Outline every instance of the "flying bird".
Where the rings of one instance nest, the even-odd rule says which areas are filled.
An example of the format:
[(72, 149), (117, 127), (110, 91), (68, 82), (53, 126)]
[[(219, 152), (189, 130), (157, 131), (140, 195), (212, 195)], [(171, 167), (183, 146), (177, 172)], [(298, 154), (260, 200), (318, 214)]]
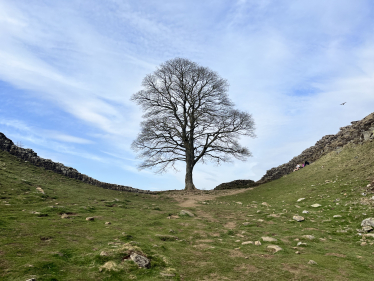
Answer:
[(347, 102), (345, 102), (339, 105), (343, 105)]

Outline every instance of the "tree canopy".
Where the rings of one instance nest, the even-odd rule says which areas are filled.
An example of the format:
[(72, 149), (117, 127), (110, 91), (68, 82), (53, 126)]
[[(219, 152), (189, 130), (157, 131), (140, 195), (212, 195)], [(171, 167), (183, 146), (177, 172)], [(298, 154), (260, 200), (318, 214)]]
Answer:
[(144, 120), (141, 124), (141, 131), (131, 148), (139, 152), (139, 156), (144, 159), (139, 168), (149, 168), (158, 167), (158, 172), (164, 172), (169, 166), (174, 167), (176, 161), (184, 161), (186, 166), (185, 190), (191, 190), (195, 189), (193, 182), (192, 174), (194, 167), (198, 161), (204, 162), (211, 161), (218, 163), (229, 161), (233, 158), (244, 160), (251, 155), (248, 149), (240, 145), (238, 140), (241, 135), (254, 137), (254, 121), (250, 114), (235, 109), (227, 94), (229, 85), (227, 81), (219, 76), (216, 72), (183, 58), (175, 58), (164, 63), (155, 71), (144, 78), (142, 84), (143, 89), (132, 96), (132, 100), (141, 106), (144, 112)]

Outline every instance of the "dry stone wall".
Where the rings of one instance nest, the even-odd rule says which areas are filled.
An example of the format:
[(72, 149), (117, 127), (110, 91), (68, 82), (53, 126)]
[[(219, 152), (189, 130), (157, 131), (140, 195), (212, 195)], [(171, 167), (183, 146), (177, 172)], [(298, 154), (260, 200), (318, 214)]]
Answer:
[(229, 189), (246, 188), (253, 187), (258, 185), (255, 181), (251, 180), (235, 180), (227, 183), (223, 183), (215, 187), (214, 190), (222, 190)]
[(351, 122), (351, 125), (340, 128), (340, 131), (334, 135), (326, 135), (313, 146), (305, 150), (299, 155), (290, 160), (289, 162), (268, 170), (266, 174), (256, 183), (260, 184), (274, 180), (291, 173), (298, 163), (303, 163), (308, 160), (311, 163), (317, 160), (324, 155), (332, 151), (340, 151), (347, 143), (361, 144), (366, 141), (372, 141), (374, 138), (374, 112), (362, 119), (363, 120)]
[(53, 162), (52, 160), (39, 157), (33, 150), (29, 149), (25, 149), (17, 146), (9, 139), (2, 133), (0, 133), (0, 150), (6, 151), (22, 160), (27, 161), (31, 163), (36, 166), (45, 168), (46, 170), (50, 170), (68, 177), (79, 180), (88, 184), (100, 187), (107, 189), (130, 192), (141, 193), (152, 193), (148, 190), (143, 190), (137, 189), (127, 186), (112, 184), (99, 181), (88, 176), (80, 173), (76, 169), (69, 167), (67, 167), (60, 163)]

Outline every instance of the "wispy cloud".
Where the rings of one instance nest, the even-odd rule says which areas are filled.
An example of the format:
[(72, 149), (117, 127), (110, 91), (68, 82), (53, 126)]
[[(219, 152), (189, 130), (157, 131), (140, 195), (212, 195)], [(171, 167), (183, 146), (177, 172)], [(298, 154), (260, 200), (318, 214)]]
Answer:
[[(347, 0), (285, 1), (256, 0), (220, 1), (121, 1), (117, 0), (105, 1), (33, 2), (21, 0), (12, 1), (0, 0), (0, 82), (6, 83), (10, 89), (0, 95), (0, 100), (7, 98), (6, 107), (0, 104), (1, 125), (21, 137), (28, 137), (36, 143), (47, 146), (54, 142), (55, 151), (69, 151), (78, 157), (91, 158), (104, 165), (111, 161), (130, 173), (132, 182), (142, 182), (141, 175), (133, 166), (135, 154), (129, 149), (139, 130), (142, 111), (130, 102), (130, 96), (141, 88), (141, 79), (166, 60), (177, 56), (186, 57), (216, 71), (230, 82), (230, 96), (240, 109), (252, 112), (257, 128), (257, 139), (243, 139), (242, 143), (247, 144), (254, 155), (247, 163), (236, 162), (218, 167), (199, 164), (195, 174), (196, 185), (211, 188), (222, 182), (240, 178), (259, 179), (266, 170), (291, 158), (327, 133), (336, 133), (339, 128), (372, 112), (374, 107), (374, 21), (374, 4), (368, 0), (351, 2)], [(183, 186), (183, 162), (181, 172), (162, 175), (166, 182)], [(37, 108), (33, 112), (29, 100), (39, 101)], [(43, 112), (43, 118), (31, 118)]]

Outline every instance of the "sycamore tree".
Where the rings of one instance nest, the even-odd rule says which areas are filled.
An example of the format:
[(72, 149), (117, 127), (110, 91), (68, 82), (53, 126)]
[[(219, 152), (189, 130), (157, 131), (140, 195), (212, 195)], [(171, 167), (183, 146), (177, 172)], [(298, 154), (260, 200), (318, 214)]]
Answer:
[(196, 189), (193, 182), (193, 171), (197, 162), (213, 161), (217, 163), (226, 162), (233, 158), (244, 160), (251, 155), (248, 149), (240, 145), (238, 141), (241, 135), (254, 137), (254, 122), (250, 114), (234, 109), (234, 105), (228, 97), (228, 82), (220, 77), (216, 72), (183, 58), (175, 58), (160, 65), (155, 71), (144, 78), (142, 84), (142, 90), (134, 94), (131, 99), (141, 106), (144, 112), (144, 120), (141, 124), (141, 131), (132, 145), (133, 149), (139, 153), (139, 157), (145, 160), (139, 165), (140, 169), (157, 167), (157, 172), (163, 172), (170, 167), (175, 167), (177, 161), (186, 162), (185, 190), (192, 190)]

